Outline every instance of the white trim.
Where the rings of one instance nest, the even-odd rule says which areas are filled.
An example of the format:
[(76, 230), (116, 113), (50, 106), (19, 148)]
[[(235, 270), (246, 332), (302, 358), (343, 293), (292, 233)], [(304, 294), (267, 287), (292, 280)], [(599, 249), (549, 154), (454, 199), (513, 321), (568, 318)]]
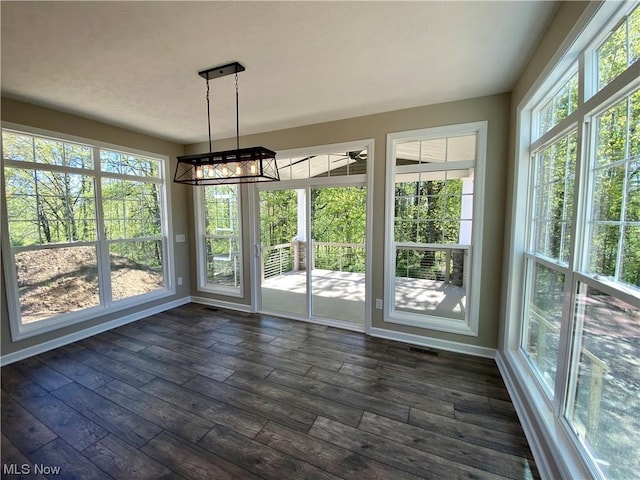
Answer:
[(0, 366), (4, 366), (15, 362), (83, 339), (150, 316), (159, 313), (184, 305), (191, 302), (191, 297), (183, 297), (183, 298), (159, 305), (131, 314), (85, 329), (54, 339), (4, 355), (0, 356)]
[(191, 296), (191, 302), (209, 306), (213, 306), (222, 308), (244, 312), (248, 313), (252, 313), (252, 309), (250, 305), (248, 305), (232, 302), (225, 301), (217, 299), (210, 298), (197, 296)]
[(401, 332), (377, 327), (371, 328), (371, 336), (377, 338), (381, 338), (421, 346), (439, 349), (452, 352), (487, 358), (495, 358), (496, 354), (496, 349), (474, 345), (457, 342)]
[[(480, 121), (392, 133), (387, 133), (387, 168), (385, 182), (386, 189), (385, 208), (384, 275), (384, 300), (383, 318), (385, 322), (400, 324), (463, 335), (478, 336), (479, 328), (479, 287), (481, 283), (482, 257), (483, 248), (482, 243), (484, 225), (484, 199), (488, 130), (488, 121)], [(449, 319), (428, 314), (402, 312), (395, 310), (395, 259), (397, 243), (394, 238), (394, 210), (395, 200), (394, 196), (396, 176), (399, 172), (395, 162), (397, 144), (405, 140), (423, 140), (458, 137), (471, 134), (477, 134), (476, 157), (475, 162), (451, 162), (448, 167), (447, 162), (442, 163), (441, 170), (456, 169), (456, 165), (462, 165), (466, 168), (474, 167), (473, 212), (471, 246), (469, 247), (471, 271), (467, 289), (468, 301), (464, 320), (456, 319)]]

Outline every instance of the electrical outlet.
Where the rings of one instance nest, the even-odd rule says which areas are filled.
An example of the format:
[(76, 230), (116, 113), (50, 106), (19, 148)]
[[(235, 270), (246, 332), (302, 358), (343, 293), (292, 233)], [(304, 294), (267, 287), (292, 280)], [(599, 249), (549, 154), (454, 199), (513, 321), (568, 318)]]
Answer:
[(177, 277), (177, 283), (178, 285), (182, 285), (183, 283), (183, 278), (181, 277)]
[(380, 310), (383, 309), (383, 299), (376, 299), (376, 309)]

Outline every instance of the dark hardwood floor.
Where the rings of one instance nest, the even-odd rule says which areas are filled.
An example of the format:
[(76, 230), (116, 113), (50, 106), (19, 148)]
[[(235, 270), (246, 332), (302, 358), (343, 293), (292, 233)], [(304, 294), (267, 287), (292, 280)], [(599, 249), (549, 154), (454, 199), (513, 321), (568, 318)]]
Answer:
[(494, 361), (423, 349), (322, 326), (190, 304), (2, 368), (2, 450), (3, 478), (151, 479), (178, 478), (203, 479), (295, 479), (514, 478), (539, 478), (536, 466)]

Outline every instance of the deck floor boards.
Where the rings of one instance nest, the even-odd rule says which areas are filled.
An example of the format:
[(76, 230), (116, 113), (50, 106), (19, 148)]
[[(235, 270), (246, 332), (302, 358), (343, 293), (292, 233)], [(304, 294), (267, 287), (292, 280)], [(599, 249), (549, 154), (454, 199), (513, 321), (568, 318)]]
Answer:
[[(265, 315), (243, 313), (189, 304), (1, 368), (3, 473), (9, 478), (47, 478), (33, 474), (35, 466), (61, 467), (55, 478), (222, 479), (313, 479), (490, 478), (535, 479), (540, 477), (525, 437), (494, 361), (424, 349), (319, 325), (307, 324)], [(24, 466), (31, 475), (14, 475)]]

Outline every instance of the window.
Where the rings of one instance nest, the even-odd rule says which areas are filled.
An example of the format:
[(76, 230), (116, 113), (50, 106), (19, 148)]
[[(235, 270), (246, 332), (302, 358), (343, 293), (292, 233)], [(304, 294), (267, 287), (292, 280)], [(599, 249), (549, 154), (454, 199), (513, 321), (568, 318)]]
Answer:
[(147, 298), (168, 293), (167, 239), (164, 163), (161, 159), (109, 150), (95, 146), (3, 128), (2, 136), (8, 239), (10, 255), (6, 264), (12, 329), (15, 338), (20, 338), (86, 319), (107, 308), (125, 307), (130, 297)]
[[(542, 413), (541, 418), (555, 418), (544, 425), (552, 432), (545, 437), (577, 447), (584, 470), (597, 477), (633, 478), (640, 469), (639, 427), (636, 414), (640, 409), (640, 345), (637, 341), (640, 336), (640, 75), (640, 7), (631, 3), (599, 4), (600, 13), (592, 17), (600, 26), (590, 26), (575, 43), (581, 51), (570, 50), (531, 96), (519, 119), (529, 155), (521, 157), (521, 184), (529, 187), (515, 193), (522, 199), (517, 218), (526, 216), (526, 228), (513, 227), (521, 233), (514, 243), (522, 245), (522, 269), (515, 260), (510, 268), (521, 273), (524, 296), (514, 289), (509, 293), (516, 319), (508, 326), (519, 332), (518, 350), (508, 353), (531, 400)], [(555, 76), (555, 71), (577, 71), (576, 75)], [(523, 130), (531, 123), (531, 134)], [(555, 105), (563, 106), (557, 115)]]
[(237, 296), (242, 296), (242, 267), (240, 217), (240, 189), (238, 185), (216, 185), (196, 188), (199, 224), (199, 259), (198, 263), (199, 286), (201, 290)]
[(388, 136), (390, 165), (387, 178), (388, 204), (394, 207), (388, 211), (386, 252), (387, 257), (386, 298), (385, 317), (387, 321), (473, 335), (477, 333), (477, 314), (470, 299), (475, 268), (472, 250), (478, 247), (481, 225), (478, 214), (478, 187), (483, 184), (484, 153), (486, 138), (486, 122), (392, 134)]

